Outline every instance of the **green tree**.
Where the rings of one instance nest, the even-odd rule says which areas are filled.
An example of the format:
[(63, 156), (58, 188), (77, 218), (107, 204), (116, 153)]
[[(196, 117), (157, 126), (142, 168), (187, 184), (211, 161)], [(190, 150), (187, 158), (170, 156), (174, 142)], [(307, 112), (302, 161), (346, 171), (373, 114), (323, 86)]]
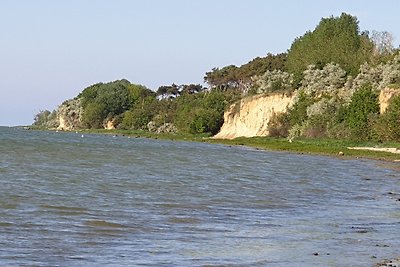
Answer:
[(313, 32), (307, 32), (302, 36), (295, 39), (288, 52), (287, 65), (289, 71), (297, 74), (301, 73), (310, 65), (315, 65), (321, 68), (331, 62), (338, 63), (348, 74), (355, 75), (358, 71), (361, 64), (370, 60), (372, 55), (374, 45), (373, 44), (366, 33), (360, 33), (357, 18), (343, 12), (340, 17), (335, 17), (323, 18)]
[(288, 109), (288, 118), (287, 118), (291, 126), (298, 125), (302, 125), (308, 118), (307, 112), (307, 108), (315, 102), (314, 98), (312, 96), (308, 95), (303, 92), (299, 92), (298, 98), (294, 105)]
[(83, 113), (82, 120), (86, 127), (89, 128), (102, 128), (103, 124), (103, 122), (106, 116), (105, 111), (106, 109), (104, 104), (96, 102), (92, 102), (88, 104), (87, 104), (86, 108), (85, 108)]
[(209, 133), (213, 135), (217, 134), (223, 123), (223, 118), (218, 111), (214, 110), (200, 109), (195, 113), (194, 119), (190, 122), (189, 126), (190, 128), (190, 132), (195, 134), (198, 133)]
[(347, 116), (346, 121), (351, 130), (353, 137), (357, 139), (367, 139), (371, 138), (371, 129), (369, 119), (373, 114), (379, 114), (379, 107), (378, 94), (375, 92), (370, 84), (365, 84), (358, 90), (353, 94), (352, 98), (347, 110)]
[(49, 128), (57, 127), (57, 112), (55, 111), (51, 112), (48, 110), (44, 110), (42, 111), (38, 111), (40, 112), (35, 115), (33, 125), (40, 127)]
[(122, 117), (122, 114), (140, 102), (144, 103), (143, 99), (148, 97), (155, 99), (155, 93), (143, 86), (139, 85), (134, 85), (125, 79), (112, 82), (95, 84), (84, 89), (78, 96), (81, 101), (84, 112), (83, 113), (83, 121), (89, 128), (98, 128), (102, 127), (104, 120)]
[(143, 104), (143, 99), (148, 99), (144, 102), (154, 101), (156, 97), (156, 93), (153, 91), (142, 85), (131, 84), (127, 86), (127, 88), (129, 93), (130, 103), (131, 107), (139, 104)]
[(147, 125), (151, 120), (153, 116), (152, 112), (151, 111), (139, 108), (129, 110), (125, 112), (121, 125), (122, 128), (125, 129), (146, 130), (147, 129)]

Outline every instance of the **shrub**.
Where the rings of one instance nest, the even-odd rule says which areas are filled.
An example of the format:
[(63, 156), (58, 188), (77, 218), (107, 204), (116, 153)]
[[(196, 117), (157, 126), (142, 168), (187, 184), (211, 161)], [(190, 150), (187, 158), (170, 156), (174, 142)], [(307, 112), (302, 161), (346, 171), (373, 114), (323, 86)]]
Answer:
[(287, 137), (289, 133), (290, 126), (289, 119), (287, 113), (280, 113), (276, 114), (274, 113), (270, 120), (268, 124), (268, 128), (269, 136), (276, 137)]
[(367, 139), (371, 138), (371, 129), (369, 123), (369, 117), (373, 114), (379, 114), (379, 108), (378, 95), (372, 88), (371, 84), (366, 84), (353, 94), (349, 108), (348, 106), (346, 121), (351, 130), (353, 137), (363, 139)]
[(307, 32), (302, 36), (295, 39), (288, 52), (286, 65), (291, 73), (301, 73), (311, 64), (324, 66), (330, 62), (337, 62), (349, 74), (356, 74), (360, 65), (371, 57), (373, 48), (373, 44), (366, 34), (360, 33), (357, 18), (343, 12), (340, 17), (335, 17), (323, 18), (313, 32)]
[(329, 117), (321, 114), (322, 115), (316, 115), (309, 118), (303, 126), (303, 130), (302, 135), (309, 138), (324, 137), (326, 136), (326, 132), (330, 119)]
[(220, 112), (213, 110), (199, 109), (196, 113), (193, 120), (191, 121), (189, 125), (190, 129), (190, 133), (196, 134), (197, 133), (210, 133), (213, 135), (217, 134), (223, 123), (223, 119), (221, 116)]
[(293, 106), (288, 109), (288, 116), (289, 122), (292, 126), (296, 124), (300, 125), (305, 121), (308, 119), (307, 112), (308, 107), (314, 103), (315, 101), (313, 97), (303, 92), (299, 92), (297, 100)]
[(309, 94), (323, 92), (327, 92), (331, 93), (338, 89), (343, 87), (346, 82), (346, 72), (337, 64), (333, 63), (329, 63), (321, 69), (318, 68), (314, 65), (310, 65), (303, 73), (303, 78), (301, 82), (301, 87), (305, 92)]
[(45, 111), (41, 111), (35, 115), (33, 125), (40, 127), (47, 128), (54, 128), (58, 126), (57, 116), (57, 112), (55, 111), (51, 112), (47, 110), (43, 110)]
[(126, 129), (144, 130), (147, 129), (147, 124), (151, 121), (152, 117), (152, 113), (148, 111), (140, 108), (130, 110), (126, 111), (123, 117), (121, 125), (121, 128)]
[(92, 102), (88, 104), (84, 110), (82, 118), (83, 123), (84, 123), (87, 128), (102, 128), (103, 124), (103, 120), (104, 120), (106, 116), (105, 111), (105, 105), (101, 103), (93, 102)]
[(378, 118), (374, 122), (374, 133), (376, 137), (380, 140), (385, 141), (391, 140), (396, 141), (400, 141), (400, 96), (395, 96), (390, 100), (389, 105), (385, 112)]
[(294, 83), (294, 75), (280, 70), (273, 70), (271, 71), (269, 70), (261, 76), (254, 78), (254, 89), (258, 93), (282, 92), (293, 91)]

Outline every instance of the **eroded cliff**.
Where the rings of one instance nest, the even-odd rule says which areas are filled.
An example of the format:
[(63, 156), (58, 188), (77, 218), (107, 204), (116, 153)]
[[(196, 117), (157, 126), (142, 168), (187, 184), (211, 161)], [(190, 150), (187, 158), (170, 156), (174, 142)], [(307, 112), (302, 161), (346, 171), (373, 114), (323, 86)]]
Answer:
[(232, 105), (224, 115), (224, 123), (220, 131), (214, 138), (219, 139), (233, 139), (239, 137), (266, 136), (269, 134), (268, 129), (268, 124), (274, 115), (279, 113), (286, 112), (288, 107), (289, 107), (294, 103), (295, 95), (294, 93), (290, 95), (282, 94), (259, 95), (247, 97)]

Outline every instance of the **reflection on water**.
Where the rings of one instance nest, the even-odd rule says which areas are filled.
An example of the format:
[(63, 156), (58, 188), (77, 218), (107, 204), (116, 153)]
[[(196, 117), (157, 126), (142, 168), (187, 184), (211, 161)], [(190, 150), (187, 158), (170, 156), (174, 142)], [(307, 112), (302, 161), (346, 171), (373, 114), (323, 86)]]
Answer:
[(372, 266), (381, 259), (400, 255), (400, 220), (400, 177), (398, 165), (371, 161), (345, 160), (323, 157), (298, 155), (198, 143), (175, 142), (94, 135), (81, 135), (72, 133), (36, 132), (10, 128), (0, 128), (0, 266), (239, 266)]

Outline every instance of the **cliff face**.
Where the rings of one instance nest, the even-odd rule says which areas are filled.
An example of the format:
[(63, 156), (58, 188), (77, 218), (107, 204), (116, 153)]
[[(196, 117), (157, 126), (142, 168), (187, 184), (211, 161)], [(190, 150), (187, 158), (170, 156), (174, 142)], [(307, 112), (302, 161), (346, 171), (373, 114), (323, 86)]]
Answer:
[(400, 89), (390, 88), (386, 88), (380, 91), (379, 99), (380, 107), (380, 112), (381, 114), (385, 112), (389, 104), (390, 99), (395, 96), (400, 95)]
[(265, 95), (248, 97), (241, 100), (241, 101), (230, 106), (229, 110), (224, 115), (224, 123), (220, 131), (214, 138), (219, 139), (232, 139), (238, 137), (266, 136), (269, 134), (268, 129), (268, 124), (274, 114), (285, 112), (294, 102), (295, 94), (290, 95), (280, 94), (273, 94), (269, 95)]
[(81, 119), (83, 111), (81, 104), (79, 99), (72, 99), (66, 101), (61, 105), (59, 106), (57, 110), (58, 118), (58, 125), (57, 130), (61, 130), (68, 131), (84, 128), (83, 127)]

